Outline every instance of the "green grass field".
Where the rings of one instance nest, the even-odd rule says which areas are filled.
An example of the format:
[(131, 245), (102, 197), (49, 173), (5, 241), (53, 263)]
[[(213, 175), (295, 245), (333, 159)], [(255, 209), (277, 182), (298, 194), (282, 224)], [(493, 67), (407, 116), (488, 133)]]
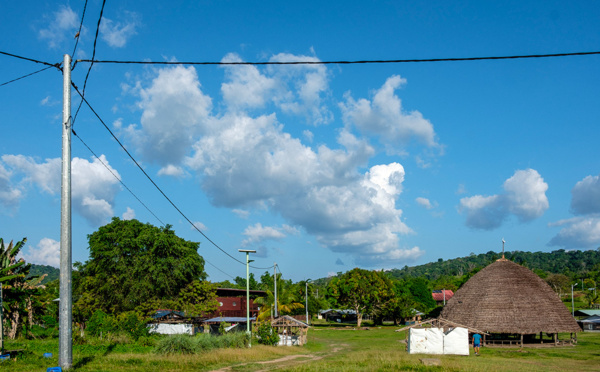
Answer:
[[(251, 349), (221, 349), (195, 355), (175, 355), (165, 356), (154, 354), (153, 347), (133, 344), (116, 344), (97, 340), (85, 345), (73, 345), (73, 362), (75, 371), (210, 371), (214, 370), (229, 371), (251, 371), (268, 370), (289, 371), (385, 371), (394, 370), (437, 371), (600, 371), (600, 333), (578, 333), (578, 346), (534, 348), (482, 348), (480, 356), (445, 356), (409, 355), (405, 350), (405, 334), (393, 331), (397, 328), (387, 326), (368, 330), (338, 329), (327, 327), (318, 327), (309, 331), (309, 343), (304, 347), (271, 347), (254, 344)], [(7, 340), (6, 349), (25, 349), (16, 359), (0, 363), (0, 371), (45, 371), (47, 367), (57, 366), (58, 340)], [(440, 359), (441, 367), (426, 367), (420, 361), (424, 358)], [(53, 357), (48, 359), (41, 356), (46, 352), (53, 352)], [(564, 340), (569, 335), (561, 335)]]

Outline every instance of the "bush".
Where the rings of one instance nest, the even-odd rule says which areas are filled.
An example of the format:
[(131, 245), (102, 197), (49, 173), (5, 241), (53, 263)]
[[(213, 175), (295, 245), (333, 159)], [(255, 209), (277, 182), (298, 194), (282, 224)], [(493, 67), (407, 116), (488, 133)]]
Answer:
[(197, 349), (197, 344), (191, 336), (187, 335), (179, 334), (181, 335), (172, 335), (159, 340), (155, 348), (155, 352), (159, 354), (192, 354), (196, 353)]
[(90, 335), (94, 336), (99, 337), (103, 335), (105, 336), (112, 332), (117, 332), (117, 325), (115, 319), (109, 315), (98, 309), (90, 318), (87, 323), (86, 331)]
[(119, 330), (128, 334), (135, 340), (141, 337), (145, 337), (149, 335), (149, 331), (147, 327), (147, 322), (145, 318), (138, 314), (134, 312), (126, 312), (121, 314), (117, 318), (117, 322)]
[(279, 341), (279, 337), (277, 333), (276, 333), (268, 322), (264, 322), (259, 324), (257, 330), (257, 340), (259, 344), (268, 345), (272, 346), (277, 345)]

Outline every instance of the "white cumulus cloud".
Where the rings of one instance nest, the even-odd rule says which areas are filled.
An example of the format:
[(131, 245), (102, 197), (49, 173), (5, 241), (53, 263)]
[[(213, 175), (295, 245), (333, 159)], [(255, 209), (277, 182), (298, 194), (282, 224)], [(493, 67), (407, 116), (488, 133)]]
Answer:
[(137, 91), (141, 99), (138, 105), (142, 109), (141, 128), (134, 124), (125, 127), (117, 121), (116, 128), (124, 132), (140, 153), (145, 160), (158, 164), (164, 167), (161, 174), (170, 175), (181, 175), (177, 168), (199, 135), (206, 129), (213, 100), (201, 91), (196, 71), (193, 67), (176, 66), (178, 67), (159, 69), (147, 88), (142, 87)]
[[(101, 155), (99, 159), (90, 162), (87, 160), (76, 157), (72, 159), (71, 176), (72, 200), (74, 210), (88, 220), (92, 226), (98, 226), (107, 221), (113, 216), (113, 210), (114, 198), (120, 190), (118, 181), (113, 174), (119, 177), (118, 172), (110, 166), (105, 156)], [(61, 171), (61, 162), (60, 158), (48, 159), (44, 162), (38, 162), (33, 158), (20, 155), (3, 155), (2, 159), (4, 163), (11, 166), (14, 172), (24, 173), (22, 184), (33, 184), (48, 194), (54, 195), (60, 193)], [(111, 169), (112, 174), (107, 168)]]
[(600, 176), (588, 176), (576, 183), (571, 192), (572, 196), (571, 205), (571, 209), (575, 215), (583, 215), (593, 213), (600, 213)]
[(394, 92), (405, 84), (406, 80), (397, 75), (388, 78), (380, 89), (374, 92), (372, 100), (362, 98), (357, 100), (352, 97), (349, 92), (345, 94), (346, 102), (340, 104), (344, 120), (348, 125), (352, 124), (362, 132), (368, 134), (379, 136), (381, 142), (386, 144), (393, 145), (403, 144), (414, 138), (430, 147), (437, 146), (436, 137), (433, 126), (429, 120), (425, 119), (419, 111), (406, 112), (402, 105), (401, 99)]
[(522, 222), (530, 221), (541, 216), (550, 207), (546, 194), (548, 186), (538, 172), (532, 169), (516, 171), (513, 176), (503, 183), (504, 193), (490, 196), (477, 195), (460, 199), (460, 211), (466, 214), (466, 225), (472, 228), (490, 230), (501, 226), (504, 221), (511, 216), (515, 216)]
[(71, 41), (75, 35), (79, 27), (78, 16), (69, 6), (60, 5), (57, 11), (44, 17), (47, 24), (48, 25), (37, 32), (40, 39), (47, 41), (50, 48), (56, 48), (62, 45), (66, 40)]
[(132, 208), (128, 207), (127, 206), (126, 212), (124, 212), (122, 216), (122, 220), (131, 220), (135, 219), (135, 212)]
[(133, 36), (137, 34), (137, 27), (139, 27), (139, 16), (133, 12), (124, 12), (122, 17), (127, 17), (127, 20), (115, 21), (103, 16), (100, 26), (100, 33), (101, 37), (109, 46), (119, 48), (124, 47), (129, 39)]
[(53, 266), (54, 267), (60, 267), (60, 242), (54, 240), (49, 238), (43, 238), (36, 247), (28, 247), (27, 252), (23, 252), (23, 256), (26, 262), (36, 264)]
[(574, 218), (563, 220), (548, 225), (551, 227), (558, 226), (562, 227), (558, 234), (549, 241), (548, 246), (561, 246), (568, 249), (581, 248), (594, 248), (600, 246), (600, 176), (588, 176), (576, 183), (571, 192), (572, 196), (571, 203), (571, 211), (578, 216)]

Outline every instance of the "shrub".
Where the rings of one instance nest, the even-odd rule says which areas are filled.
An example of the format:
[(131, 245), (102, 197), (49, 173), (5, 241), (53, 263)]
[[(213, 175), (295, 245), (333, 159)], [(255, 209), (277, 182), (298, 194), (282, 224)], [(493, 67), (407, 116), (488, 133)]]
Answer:
[(278, 344), (279, 340), (278, 334), (276, 333), (268, 322), (264, 322), (259, 324), (257, 330), (257, 340), (260, 344), (273, 346)]
[(117, 325), (115, 319), (109, 315), (98, 309), (90, 318), (87, 323), (86, 329), (88, 334), (94, 336), (99, 337), (102, 335), (106, 335), (112, 332), (117, 332)]
[(145, 318), (135, 312), (127, 312), (120, 314), (117, 318), (117, 322), (119, 330), (126, 333), (136, 340), (141, 337), (145, 337), (149, 335), (149, 331), (147, 327), (147, 322)]

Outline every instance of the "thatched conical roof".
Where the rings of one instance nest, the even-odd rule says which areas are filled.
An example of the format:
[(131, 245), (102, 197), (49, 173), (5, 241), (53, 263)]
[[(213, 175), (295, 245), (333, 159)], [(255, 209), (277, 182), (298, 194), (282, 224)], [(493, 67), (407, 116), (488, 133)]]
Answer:
[(529, 269), (505, 259), (500, 259), (481, 270), (466, 282), (447, 303), (440, 315), (440, 318), (492, 333), (527, 334), (569, 332), (580, 332), (580, 328), (570, 312), (547, 283)]

